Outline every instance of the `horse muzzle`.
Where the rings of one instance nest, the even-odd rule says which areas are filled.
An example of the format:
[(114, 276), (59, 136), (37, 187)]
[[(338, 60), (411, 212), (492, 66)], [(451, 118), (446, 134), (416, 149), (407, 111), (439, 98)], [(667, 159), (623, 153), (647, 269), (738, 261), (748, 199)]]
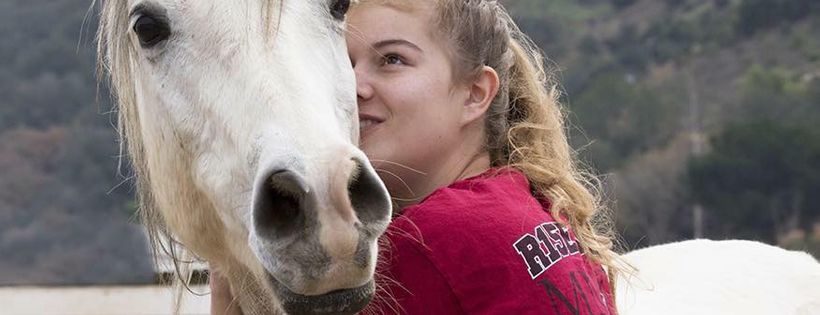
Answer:
[(249, 244), (267, 273), (270, 285), (289, 314), (352, 314), (364, 308), (374, 294), (373, 276), (376, 261), (377, 239), (384, 232), (390, 219), (391, 206), (388, 194), (372, 168), (361, 158), (347, 157), (327, 169), (322, 176), (316, 176), (317, 172), (306, 172), (295, 169), (274, 168), (262, 173), (254, 191)]

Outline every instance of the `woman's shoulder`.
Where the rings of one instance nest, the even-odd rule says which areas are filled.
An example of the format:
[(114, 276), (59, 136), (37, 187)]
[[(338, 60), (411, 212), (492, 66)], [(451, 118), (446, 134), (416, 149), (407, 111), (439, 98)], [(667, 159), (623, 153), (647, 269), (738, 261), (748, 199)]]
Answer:
[[(449, 288), (467, 313), (478, 310), (497, 310), (501, 313), (545, 313), (548, 304), (522, 305), (521, 300), (537, 300), (545, 296), (554, 297), (572, 292), (575, 279), (586, 280), (590, 269), (571, 230), (553, 219), (545, 205), (531, 194), (525, 178), (520, 173), (512, 172), (489, 177), (463, 181), (439, 191), (417, 206), (408, 209), (391, 224), (387, 234), (395, 252), (387, 255), (399, 260), (416, 258), (428, 262)], [(589, 287), (589, 297), (597, 297), (601, 282), (591, 281), (591, 286), (584, 282), (578, 282), (582, 289)], [(393, 266), (399, 274), (418, 275), (417, 262), (412, 266)], [(419, 281), (413, 276), (396, 279), (403, 282)], [(594, 276), (590, 279), (607, 279)], [(402, 268), (410, 270), (402, 273)]]
[(516, 242), (520, 239), (537, 232), (539, 228), (559, 226), (550, 213), (548, 203), (533, 196), (530, 190), (528, 181), (524, 175), (514, 169), (493, 169), (481, 175), (457, 182), (447, 187), (437, 190), (421, 203), (405, 209), (400, 216), (396, 217), (388, 230), (388, 237), (395, 242), (407, 242), (434, 256), (447, 256), (464, 254), (479, 255), (497, 253), (499, 248), (514, 249)]
[(405, 209), (399, 219), (409, 220), (426, 227), (433, 228), (440, 225), (449, 225), (458, 224), (464, 228), (482, 228), (486, 225), (492, 225), (497, 226), (506, 222), (514, 222), (522, 217), (533, 216), (540, 217), (547, 213), (543, 204), (530, 193), (529, 183), (524, 175), (517, 171), (510, 169), (492, 169), (482, 174), (456, 182), (446, 187), (437, 189), (420, 203)]
[(421, 237), (445, 237), (445, 242), (458, 242), (460, 238), (474, 239), (476, 234), (488, 236), (508, 234), (514, 234), (523, 226), (534, 223), (552, 220), (544, 204), (531, 194), (528, 182), (523, 174), (514, 170), (494, 169), (478, 176), (459, 181), (449, 186), (436, 190), (421, 203), (404, 209), (403, 213), (394, 220), (394, 226), (412, 234), (421, 233)]

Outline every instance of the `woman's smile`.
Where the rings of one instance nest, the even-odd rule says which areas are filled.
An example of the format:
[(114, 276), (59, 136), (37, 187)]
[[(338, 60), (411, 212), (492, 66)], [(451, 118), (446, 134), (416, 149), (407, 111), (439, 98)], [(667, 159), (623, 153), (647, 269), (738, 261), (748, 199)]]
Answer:
[(359, 115), (360, 137), (362, 140), (368, 135), (372, 133), (384, 120), (384, 119), (374, 115), (361, 113)]

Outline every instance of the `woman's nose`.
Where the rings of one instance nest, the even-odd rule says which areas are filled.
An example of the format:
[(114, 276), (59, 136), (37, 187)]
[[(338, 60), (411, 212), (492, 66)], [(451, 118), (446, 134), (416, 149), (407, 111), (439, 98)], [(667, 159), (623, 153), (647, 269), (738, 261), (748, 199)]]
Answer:
[(357, 99), (360, 101), (365, 101), (369, 99), (373, 96), (374, 92), (374, 88), (370, 83), (364, 70), (360, 67), (354, 67), (354, 70), (356, 78), (356, 85)]

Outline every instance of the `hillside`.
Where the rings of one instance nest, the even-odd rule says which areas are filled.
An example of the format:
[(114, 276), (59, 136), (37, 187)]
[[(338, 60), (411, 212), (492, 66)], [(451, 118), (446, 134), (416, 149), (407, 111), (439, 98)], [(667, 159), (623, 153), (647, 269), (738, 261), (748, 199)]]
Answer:
[(542, 1), (512, 0), (507, 3), (521, 16), (523, 29), (535, 39), (558, 66), (573, 127), (573, 142), (580, 155), (596, 170), (605, 175), (619, 229), (629, 247), (694, 237), (693, 205), (704, 206), (699, 236), (750, 238), (802, 248), (820, 243), (820, 200), (811, 192), (820, 190), (818, 174), (820, 136), (815, 128), (820, 122), (820, 3), (813, 1), (655, 1), (647, 0), (595, 1)]
[[(750, 238), (820, 252), (820, 133), (816, 128), (820, 123), (820, 1), (808, 0), (509, 0), (505, 2), (522, 27), (544, 50), (554, 65), (571, 121), (572, 142), (581, 157), (603, 180), (618, 229), (629, 248), (698, 236)], [(97, 20), (88, 0), (9, 0), (0, 2), (0, 77), (0, 218), (0, 284), (38, 283), (42, 284), (148, 282), (152, 280), (144, 240), (135, 221), (133, 195), (127, 169), (118, 170), (118, 145), (112, 126), (111, 106), (104, 85), (98, 93), (94, 73), (93, 35)], [(695, 205), (701, 205), (701, 220), (694, 220)]]
[(0, 172), (0, 285), (31, 284), (146, 283), (154, 280), (144, 236), (133, 218), (133, 201), (131, 187), (117, 171), (118, 146), (109, 113), (110, 107), (103, 89), (100, 103), (96, 101), (97, 90), (92, 43), (95, 21), (92, 13), (81, 34), (81, 26), (90, 2), (85, 0), (50, 1), (45, 0), (0, 1), (0, 29), (5, 39), (0, 46)]

